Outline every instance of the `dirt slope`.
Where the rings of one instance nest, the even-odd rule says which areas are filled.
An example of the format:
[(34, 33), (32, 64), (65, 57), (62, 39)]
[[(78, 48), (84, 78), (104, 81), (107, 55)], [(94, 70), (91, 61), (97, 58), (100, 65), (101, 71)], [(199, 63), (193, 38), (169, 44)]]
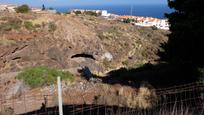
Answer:
[[(166, 41), (167, 39), (166, 35), (168, 32), (160, 30), (154, 30), (150, 28), (137, 27), (130, 24), (114, 21), (109, 21), (100, 17), (86, 16), (63, 15), (47, 14), (2, 14), (0, 18), (1, 19), (0, 26), (5, 26), (2, 24), (9, 21), (15, 24), (11, 19), (15, 18), (19, 20), (23, 23), (29, 21), (33, 23), (35, 29), (26, 29), (22, 23), (18, 29), (5, 30), (0, 27), (0, 73), (21, 70), (26, 67), (38, 66), (42, 65), (61, 69), (74, 68), (87, 65), (94, 73), (103, 72), (125, 66), (126, 67), (136, 67), (148, 62), (154, 62), (158, 57), (156, 54), (160, 44)], [(95, 60), (83, 57), (75, 58), (71, 58), (73, 55), (86, 54), (92, 56)]]

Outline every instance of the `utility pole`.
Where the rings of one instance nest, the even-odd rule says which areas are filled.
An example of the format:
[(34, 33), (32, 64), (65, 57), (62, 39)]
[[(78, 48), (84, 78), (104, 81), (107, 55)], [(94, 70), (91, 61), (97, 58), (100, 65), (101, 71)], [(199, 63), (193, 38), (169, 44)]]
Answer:
[(59, 75), (57, 78), (58, 92), (58, 102), (59, 106), (58, 104), (59, 108), (59, 115), (63, 115), (63, 111), (62, 100), (62, 94), (61, 81)]

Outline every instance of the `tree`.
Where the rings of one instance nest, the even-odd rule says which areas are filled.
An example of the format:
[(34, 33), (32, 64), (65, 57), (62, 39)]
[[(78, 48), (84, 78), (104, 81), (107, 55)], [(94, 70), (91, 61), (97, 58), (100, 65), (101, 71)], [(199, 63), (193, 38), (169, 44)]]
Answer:
[(23, 5), (22, 5), (18, 7), (15, 9), (17, 13), (28, 13), (30, 10), (29, 6), (25, 4)]
[(169, 39), (167, 43), (168, 44), (163, 44), (164, 50), (165, 51), (161, 53), (161, 59), (170, 63), (182, 65), (186, 65), (193, 66), (196, 68), (204, 66), (204, 54), (203, 56), (204, 48), (204, 19), (204, 15), (203, 11), (204, 7), (204, 0), (168, 0), (168, 4), (170, 8), (174, 9), (174, 12), (165, 15), (168, 19), (171, 26), (170, 27), (171, 34), (169, 34)]
[(44, 3), (42, 6), (42, 11), (44, 11), (46, 9)]
[(125, 23), (129, 23), (134, 22), (134, 19), (133, 19), (127, 18), (129, 19), (123, 19), (124, 24)]
[(54, 8), (50, 7), (49, 10), (54, 10)]

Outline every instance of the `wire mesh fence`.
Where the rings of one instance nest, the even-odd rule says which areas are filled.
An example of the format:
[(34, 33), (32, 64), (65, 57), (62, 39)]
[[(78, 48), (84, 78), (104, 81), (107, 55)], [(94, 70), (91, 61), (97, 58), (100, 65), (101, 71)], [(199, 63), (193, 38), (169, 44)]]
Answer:
[[(192, 115), (204, 115), (204, 83), (192, 83), (188, 84), (171, 87), (159, 89), (156, 89), (157, 98), (154, 103), (152, 107), (144, 109), (127, 107), (119, 105), (108, 105), (104, 104), (100, 105), (94, 104), (71, 104), (63, 106), (63, 110), (65, 115)], [(58, 97), (53, 94), (47, 95), (39, 93), (30, 92), (29, 95), (23, 92), (17, 97), (13, 96), (8, 99), (6, 95), (0, 94), (0, 115), (2, 115), (10, 113), (28, 115), (58, 115), (58, 109), (57, 102), (53, 105), (53, 99)], [(74, 97), (77, 98), (82, 98), (80, 97)]]

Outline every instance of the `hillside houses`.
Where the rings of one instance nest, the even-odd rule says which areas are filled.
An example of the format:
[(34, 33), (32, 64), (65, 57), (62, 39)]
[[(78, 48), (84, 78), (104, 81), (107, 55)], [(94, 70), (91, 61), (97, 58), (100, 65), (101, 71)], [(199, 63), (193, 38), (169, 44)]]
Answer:
[(139, 26), (150, 27), (154, 26), (160, 29), (169, 30), (169, 24), (167, 19), (161, 19), (150, 17), (133, 16), (128, 16), (124, 15), (126, 16), (118, 16), (118, 19), (122, 20), (127, 19), (131, 19), (136, 21), (132, 22), (133, 24)]
[(105, 10), (89, 10), (77, 9), (73, 9), (71, 12), (71, 14), (75, 14), (79, 13), (83, 14), (92, 13), (96, 15), (101, 16), (107, 17), (111, 15)]
[(103, 16), (105, 18), (109, 20), (117, 20), (122, 21), (126, 19), (130, 19), (135, 21), (134, 22), (130, 22), (133, 23), (135, 25), (139, 26), (148, 27), (153, 27), (153, 26), (158, 28), (159, 29), (169, 30), (169, 24), (167, 19), (161, 19), (150, 17), (135, 16), (123, 15), (118, 15), (109, 13), (105, 10), (87, 10), (79, 9), (75, 9), (71, 11), (71, 14), (86, 14), (88, 11), (88, 13), (92, 12), (90, 13), (95, 13), (95, 15), (99, 16)]

